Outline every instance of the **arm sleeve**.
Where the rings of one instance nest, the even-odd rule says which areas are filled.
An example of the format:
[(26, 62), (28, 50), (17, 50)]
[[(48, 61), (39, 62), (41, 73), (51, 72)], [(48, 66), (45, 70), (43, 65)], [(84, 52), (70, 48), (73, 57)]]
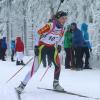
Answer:
[(52, 23), (47, 23), (45, 26), (38, 30), (38, 34), (41, 35), (45, 33), (50, 31), (52, 27)]
[(38, 46), (40, 36), (39, 35), (34, 29), (33, 31), (33, 46)]

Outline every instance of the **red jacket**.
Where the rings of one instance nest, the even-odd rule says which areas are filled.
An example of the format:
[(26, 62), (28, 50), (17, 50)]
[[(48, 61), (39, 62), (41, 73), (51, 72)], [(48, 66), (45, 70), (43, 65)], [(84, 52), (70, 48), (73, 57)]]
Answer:
[(16, 52), (24, 52), (24, 44), (19, 36), (18, 38), (17, 36), (16, 43), (16, 50), (15, 48)]

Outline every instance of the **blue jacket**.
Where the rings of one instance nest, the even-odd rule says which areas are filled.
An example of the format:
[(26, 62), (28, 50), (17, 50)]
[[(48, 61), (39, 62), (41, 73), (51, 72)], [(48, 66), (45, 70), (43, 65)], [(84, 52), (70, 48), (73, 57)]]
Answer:
[(3, 37), (2, 42), (2, 47), (3, 49), (7, 49), (6, 37)]
[(91, 45), (89, 39), (88, 26), (86, 23), (83, 23), (81, 26), (81, 31), (82, 31), (85, 42), (86, 43), (82, 46), (86, 47), (91, 48)]
[(72, 42), (72, 44), (74, 48), (81, 47), (82, 47), (84, 43), (84, 39), (81, 31), (77, 28), (73, 31)]
[(11, 42), (11, 49), (15, 49), (15, 41), (13, 39)]

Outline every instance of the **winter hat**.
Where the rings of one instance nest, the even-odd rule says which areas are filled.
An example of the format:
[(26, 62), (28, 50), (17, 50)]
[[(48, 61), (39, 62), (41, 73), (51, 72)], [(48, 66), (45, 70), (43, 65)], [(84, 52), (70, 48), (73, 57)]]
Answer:
[(72, 23), (71, 24), (71, 25), (76, 26), (78, 25), (74, 22)]
[(75, 26), (75, 28), (77, 28), (77, 24), (74, 22), (70, 24), (72, 25), (70, 26)]
[(81, 30), (83, 31), (87, 31), (88, 29), (88, 25), (85, 23), (84, 22), (81, 26)]
[(60, 17), (67, 16), (67, 13), (63, 11), (60, 11), (56, 13), (55, 18), (58, 19), (59, 19)]
[(19, 41), (21, 40), (21, 37), (17, 37), (16, 40)]
[(12, 40), (10, 41), (14, 43), (15, 41), (16, 40)]

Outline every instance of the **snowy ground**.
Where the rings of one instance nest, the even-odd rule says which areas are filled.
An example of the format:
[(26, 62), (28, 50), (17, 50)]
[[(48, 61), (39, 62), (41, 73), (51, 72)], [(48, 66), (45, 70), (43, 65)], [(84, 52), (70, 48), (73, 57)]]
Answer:
[[(61, 85), (65, 88), (65, 90), (72, 92), (81, 94), (86, 95), (92, 97), (100, 98), (100, 70), (97, 69), (91, 70), (76, 71), (72, 70), (65, 70), (63, 66), (62, 67), (61, 75), (60, 77), (60, 81)], [(38, 71), (30, 81), (26, 88), (25, 87), (25, 92), (22, 96), (22, 100), (94, 100), (92, 99), (88, 99), (80, 97), (68, 95), (66, 94), (62, 94), (50, 91), (42, 90), (37, 89), (37, 87), (39, 87), (52, 88), (53, 78), (53, 73), (54, 67), (50, 68), (46, 75), (42, 81), (41, 83), (40, 80), (40, 79), (43, 74), (45, 70), (41, 64), (39, 71), (38, 69)], [(17, 76), (8, 83), (5, 82), (16, 72), (16, 71), (22, 67), (23, 66), (16, 66), (15, 63), (10, 62), (10, 60), (9, 60), (5, 62), (0, 61), (0, 100), (17, 100), (16, 95), (14, 89), (14, 88), (18, 86), (21, 80), (23, 80), (23, 79), (25, 75), (29, 70), (31, 68), (32, 62), (27, 65)], [(30, 57), (26, 57), (24, 61), (27, 61), (29, 58)]]

